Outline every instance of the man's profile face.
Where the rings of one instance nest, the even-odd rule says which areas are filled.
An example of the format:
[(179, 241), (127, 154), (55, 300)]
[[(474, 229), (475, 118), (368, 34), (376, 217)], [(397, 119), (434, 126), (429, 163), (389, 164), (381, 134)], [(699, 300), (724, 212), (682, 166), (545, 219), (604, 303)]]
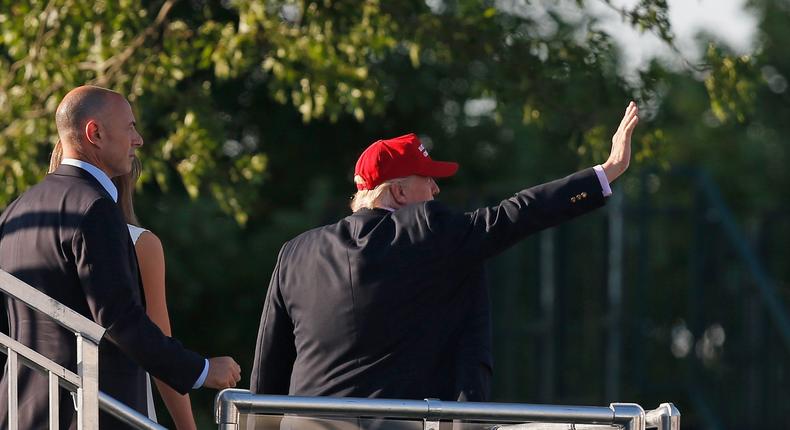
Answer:
[(99, 152), (99, 156), (111, 177), (121, 176), (130, 172), (136, 149), (143, 144), (143, 140), (136, 128), (136, 122), (130, 104), (121, 97), (114, 97), (107, 105), (107, 109), (103, 114), (101, 120), (104, 144)]
[(401, 186), (403, 195), (405, 199), (404, 205), (419, 203), (433, 200), (435, 195), (436, 195), (441, 191), (433, 178), (420, 176), (410, 176)]

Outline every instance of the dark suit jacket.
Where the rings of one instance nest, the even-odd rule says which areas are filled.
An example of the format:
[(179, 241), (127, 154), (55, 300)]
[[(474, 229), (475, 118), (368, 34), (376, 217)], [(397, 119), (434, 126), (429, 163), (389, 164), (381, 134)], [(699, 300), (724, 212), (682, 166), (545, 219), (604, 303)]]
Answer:
[(285, 244), (281, 249), (264, 304), (251, 379), (251, 389), (254, 393), (457, 400), (487, 400), (492, 362), (491, 356), (490, 309), (482, 275), (482, 262), (531, 234), (592, 210), (605, 204), (600, 184), (592, 168), (559, 180), (525, 190), (495, 206), (460, 214), (435, 201), (412, 205), (393, 212), (379, 209), (360, 210), (337, 223), (308, 231)]
[[(0, 268), (108, 329), (99, 347), (99, 386), (101, 390), (145, 414), (146, 409), (145, 374), (141, 366), (153, 375), (183, 393), (189, 391), (203, 369), (204, 359), (196, 353), (186, 350), (175, 340), (165, 336), (146, 315), (134, 248), (120, 210), (102, 186), (87, 171), (64, 164), (52, 174), (23, 194), (0, 215)], [(21, 302), (6, 299), (10, 336), (69, 369), (76, 371), (76, 344), (74, 335), (46, 316), (30, 309)], [(20, 428), (29, 429), (47, 428), (48, 393), (46, 376), (20, 365), (19, 384), (19, 408)], [(60, 398), (61, 428), (74, 428), (76, 419), (71, 396), (62, 390)], [(7, 404), (7, 367), (0, 385), (0, 428), (6, 428)], [(102, 428), (126, 428), (122, 424), (102, 413), (100, 419)]]

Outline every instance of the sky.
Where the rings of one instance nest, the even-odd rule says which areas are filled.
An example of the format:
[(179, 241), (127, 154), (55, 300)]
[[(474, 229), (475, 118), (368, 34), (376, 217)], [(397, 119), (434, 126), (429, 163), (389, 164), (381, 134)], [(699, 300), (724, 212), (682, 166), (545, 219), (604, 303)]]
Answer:
[[(693, 62), (700, 59), (703, 53), (694, 38), (702, 31), (715, 35), (717, 39), (725, 43), (738, 54), (747, 54), (753, 51), (756, 40), (757, 17), (750, 11), (745, 8), (746, 0), (668, 0), (671, 26), (676, 36), (676, 44), (685, 58)], [(593, 12), (601, 18), (602, 29), (614, 37), (623, 50), (624, 59), (623, 63), (626, 68), (626, 74), (645, 67), (653, 57), (658, 56), (679, 65), (676, 57), (662, 41), (652, 34), (641, 34), (627, 23), (615, 12), (601, 3), (595, 2), (588, 2)], [(633, 6), (638, 0), (612, 0), (613, 4), (620, 6)]]

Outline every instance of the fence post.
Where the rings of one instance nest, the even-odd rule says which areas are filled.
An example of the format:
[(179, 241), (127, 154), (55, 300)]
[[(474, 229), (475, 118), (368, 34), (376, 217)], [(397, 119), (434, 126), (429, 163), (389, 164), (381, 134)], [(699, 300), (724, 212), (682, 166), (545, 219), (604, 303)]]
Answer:
[(647, 412), (645, 418), (647, 428), (656, 428), (659, 430), (680, 430), (680, 411), (671, 403), (662, 403), (659, 407), (654, 410)]
[(8, 371), (8, 420), (9, 430), (18, 430), (18, 418), (15, 413), (18, 409), (18, 370), (19, 370), (17, 353), (9, 348), (8, 351), (7, 365)]
[(98, 344), (95, 343), (79, 334), (76, 334), (77, 342), (77, 362), (78, 374), (82, 382), (81, 386), (77, 391), (77, 405), (78, 429), (83, 430), (98, 430), (99, 426), (98, 415), (99, 408), (98, 393)]
[(612, 403), (610, 407), (614, 413), (613, 424), (623, 425), (625, 430), (646, 430), (645, 410), (640, 405), (633, 403)]
[(239, 422), (240, 414), (234, 400), (235, 394), (244, 393), (249, 394), (249, 392), (245, 390), (235, 389), (224, 389), (216, 395), (214, 408), (215, 412), (215, 420), (219, 427), (219, 430), (237, 430)]

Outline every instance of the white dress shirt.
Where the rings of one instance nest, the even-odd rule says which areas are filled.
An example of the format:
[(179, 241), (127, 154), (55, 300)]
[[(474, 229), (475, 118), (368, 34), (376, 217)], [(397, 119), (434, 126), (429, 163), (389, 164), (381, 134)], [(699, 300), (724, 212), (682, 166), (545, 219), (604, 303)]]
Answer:
[(70, 158), (64, 158), (61, 162), (61, 164), (70, 165), (84, 170), (91, 174), (105, 189), (109, 193), (113, 200), (117, 203), (118, 199), (118, 193), (117, 189), (107, 174), (95, 166), (87, 162), (81, 160)]
[(609, 182), (601, 165), (597, 165), (593, 167), (593, 168), (597, 176), (599, 181), (602, 188), (603, 197), (609, 197), (612, 193), (611, 187)]

